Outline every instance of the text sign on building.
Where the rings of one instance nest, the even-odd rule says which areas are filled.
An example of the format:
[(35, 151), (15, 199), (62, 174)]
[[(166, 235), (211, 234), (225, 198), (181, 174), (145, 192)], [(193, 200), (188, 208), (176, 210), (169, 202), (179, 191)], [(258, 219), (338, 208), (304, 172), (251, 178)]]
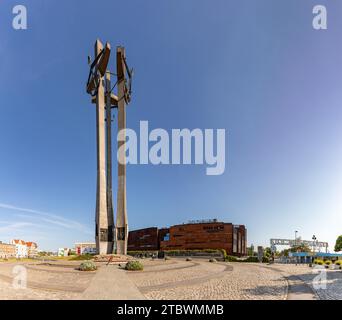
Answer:
[(328, 243), (326, 242), (310, 241), (306, 240), (301, 240), (295, 239), (297, 240), (291, 239), (271, 239), (270, 242), (271, 246), (273, 245), (277, 246), (276, 245), (292, 246), (305, 245), (311, 247), (321, 247), (326, 248), (328, 247)]

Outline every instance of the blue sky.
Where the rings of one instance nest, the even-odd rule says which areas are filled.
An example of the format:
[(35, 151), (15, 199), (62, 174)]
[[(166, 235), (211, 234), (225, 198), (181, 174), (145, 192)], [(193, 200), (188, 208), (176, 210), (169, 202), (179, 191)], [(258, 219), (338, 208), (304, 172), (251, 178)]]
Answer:
[[(93, 240), (95, 204), (96, 161), (95, 110), (85, 91), (85, 83), (88, 75), (87, 54), (93, 55), (93, 45), (96, 38), (126, 47), (128, 61), (135, 69), (133, 100), (127, 110), (127, 127), (138, 129), (140, 120), (148, 120), (151, 128), (226, 128), (226, 172), (220, 176), (206, 176), (204, 166), (161, 166), (145, 165), (129, 166), (127, 173), (128, 216), (130, 229), (152, 226), (162, 227), (185, 222), (190, 219), (213, 218), (248, 226), (248, 244), (267, 245), (271, 237), (293, 237), (296, 229), (303, 238), (311, 238), (313, 234), (333, 245), (337, 236), (342, 233), (342, 127), (342, 46), (340, 41), (342, 28), (342, 6), (338, 1), (252, 0), (230, 1), (226, 0), (120, 1), (89, 1), (2, 1), (0, 5), (0, 93), (0, 240), (7, 241), (14, 238), (37, 241), (42, 249), (56, 249), (62, 246), (72, 246), (75, 241)], [(17, 4), (25, 4), (28, 11), (28, 31), (15, 31), (12, 27), (12, 7)], [(326, 4), (328, 12), (328, 30), (318, 31), (312, 28), (312, 7), (317, 4)], [(114, 57), (110, 64), (114, 70)]]

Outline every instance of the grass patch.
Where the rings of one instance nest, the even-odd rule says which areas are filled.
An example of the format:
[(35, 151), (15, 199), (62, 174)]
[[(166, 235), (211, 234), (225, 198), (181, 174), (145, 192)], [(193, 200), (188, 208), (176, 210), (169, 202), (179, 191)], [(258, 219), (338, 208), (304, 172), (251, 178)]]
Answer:
[(70, 256), (68, 260), (72, 261), (76, 261), (89, 260), (93, 259), (94, 256), (90, 254), (81, 254), (83, 255)]
[(26, 258), (18, 258), (20, 259), (14, 258), (10, 258), (6, 259), (0, 259), (0, 262), (32, 262), (37, 261), (36, 259)]
[(225, 261), (230, 262), (237, 262), (238, 260), (235, 256), (231, 256), (227, 255), (225, 257)]

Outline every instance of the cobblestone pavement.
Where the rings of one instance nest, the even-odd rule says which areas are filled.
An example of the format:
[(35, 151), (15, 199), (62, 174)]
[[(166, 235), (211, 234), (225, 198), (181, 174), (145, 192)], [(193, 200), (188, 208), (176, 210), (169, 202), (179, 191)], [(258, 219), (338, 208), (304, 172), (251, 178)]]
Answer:
[(12, 285), (9, 283), (1, 281), (0, 286), (0, 300), (70, 300), (79, 299), (80, 295), (75, 293), (62, 291), (46, 290), (40, 290), (28, 288), (24, 289), (14, 289)]
[(320, 269), (313, 269), (306, 265), (291, 265), (293, 264), (285, 265), (278, 264), (274, 266), (283, 272), (287, 274), (290, 279), (296, 277), (302, 280), (305, 284), (309, 286), (316, 295), (317, 299), (324, 300), (342, 300), (342, 270)]
[[(204, 259), (195, 259), (188, 261), (183, 258), (173, 258), (169, 260), (140, 260), (144, 265), (144, 272), (131, 272), (118, 269), (114, 265), (116, 277), (121, 272), (125, 274), (133, 285), (148, 299), (222, 299), (237, 300), (241, 299), (256, 300), (279, 300), (287, 298), (288, 288), (288, 283), (295, 283), (305, 284), (310, 287), (319, 299), (342, 299), (342, 270), (327, 270), (325, 279), (321, 277), (320, 287), (314, 286), (313, 280), (317, 278), (317, 272), (313, 273), (311, 267), (300, 265), (285, 265), (277, 264), (271, 265), (252, 263), (231, 263), (221, 262), (211, 263)], [(0, 299), (82, 299), (85, 291), (89, 286), (96, 272), (81, 272), (75, 269), (75, 265), (28, 263), (22, 264), (26, 267), (27, 275), (27, 289), (15, 289), (12, 284), (15, 276), (12, 272), (16, 263), (0, 263)]]
[[(23, 300), (27, 299), (31, 300), (38, 299), (79, 299), (82, 293), (87, 287), (95, 273), (85, 273), (75, 270), (74, 265), (66, 266), (50, 266), (42, 264), (26, 263), (22, 264), (10, 263), (0, 263), (0, 299), (18, 299)], [(14, 267), (19, 265), (24, 266), (27, 273), (27, 288), (21, 288), (17, 289), (13, 287), (13, 280), (17, 275), (13, 273)]]
[(176, 270), (172, 270), (164, 271), (165, 267), (153, 267), (154, 273), (147, 273), (152, 266), (145, 265), (146, 272), (135, 273), (128, 273), (130, 278), (144, 294), (147, 299), (227, 299), (232, 300), (247, 299), (251, 300), (268, 299), (276, 300), (286, 298), (287, 288), (287, 282), (280, 272), (270, 269), (265, 271), (259, 264), (235, 263), (212, 263), (202, 260), (194, 260), (190, 262), (186, 262), (178, 259), (178, 263), (173, 265)]

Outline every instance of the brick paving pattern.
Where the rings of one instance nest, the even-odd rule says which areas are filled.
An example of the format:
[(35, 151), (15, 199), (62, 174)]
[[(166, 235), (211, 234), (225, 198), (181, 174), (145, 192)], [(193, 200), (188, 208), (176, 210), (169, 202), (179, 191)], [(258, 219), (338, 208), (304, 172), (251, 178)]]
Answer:
[[(169, 260), (153, 260), (145, 259), (140, 261), (144, 264), (144, 272), (131, 272), (118, 269), (118, 266), (113, 266), (116, 275), (124, 272), (133, 286), (137, 288), (146, 299), (222, 299), (237, 300), (241, 299), (256, 300), (282, 300), (287, 298), (289, 285), (291, 281), (310, 287), (318, 299), (342, 299), (342, 270), (329, 270), (325, 273), (327, 278), (319, 284), (324, 287), (317, 288), (313, 287), (313, 281), (317, 275), (307, 265), (285, 265), (277, 264), (271, 265), (252, 263), (231, 263), (221, 262), (211, 263), (204, 259), (194, 259), (187, 261), (183, 258)], [(0, 299), (81, 299), (97, 272), (80, 272), (76, 268), (80, 261), (73, 264), (65, 265), (58, 263), (45, 264), (41, 263), (23, 263), (27, 271), (27, 281), (28, 287), (24, 289), (15, 289), (12, 285), (14, 274), (12, 273), (15, 263), (0, 263)], [(106, 298), (110, 299), (111, 295), (107, 291)], [(103, 268), (99, 265), (98, 273)], [(112, 295), (112, 299), (118, 298)]]

